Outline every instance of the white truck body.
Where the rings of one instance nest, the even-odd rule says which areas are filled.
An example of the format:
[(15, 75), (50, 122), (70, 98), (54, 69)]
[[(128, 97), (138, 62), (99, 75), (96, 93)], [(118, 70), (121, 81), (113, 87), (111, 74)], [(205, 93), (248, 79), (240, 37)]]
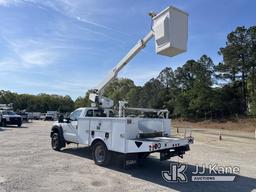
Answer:
[[(57, 126), (61, 126), (63, 130), (63, 135), (66, 142), (75, 143), (88, 146), (92, 145), (96, 140), (100, 140), (105, 143), (109, 151), (117, 152), (126, 154), (131, 153), (140, 153), (147, 152), (151, 153), (157, 151), (169, 149), (174, 149), (178, 147), (187, 146), (193, 142), (193, 137), (181, 138), (173, 137), (170, 135), (171, 131), (170, 127), (171, 119), (157, 118), (119, 117), (88, 117), (87, 114), (89, 110), (99, 110), (96, 108), (79, 108), (70, 114), (71, 121), (61, 123), (57, 122), (53, 125)], [(148, 135), (146, 134), (157, 135), (148, 138), (142, 135)], [(79, 114), (76, 118), (74, 114)]]

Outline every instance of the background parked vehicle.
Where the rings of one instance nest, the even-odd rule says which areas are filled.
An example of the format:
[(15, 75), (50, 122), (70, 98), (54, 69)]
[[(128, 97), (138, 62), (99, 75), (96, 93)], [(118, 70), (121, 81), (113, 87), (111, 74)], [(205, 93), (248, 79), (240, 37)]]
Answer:
[(58, 112), (56, 111), (47, 111), (46, 116), (45, 114), (45, 119), (43, 120), (47, 120), (54, 121), (58, 119)]
[(17, 125), (19, 128), (22, 124), (22, 118), (19, 114), (18, 116), (14, 111), (13, 113), (13, 104), (11, 103), (9, 104), (0, 104), (0, 125), (6, 127), (4, 126), (11, 125)]
[(1, 117), (1, 126), (6, 127), (4, 126), (11, 125), (18, 125), (16, 126), (21, 127), (22, 123), (22, 118), (19, 114), (18, 116), (15, 112), (12, 111), (2, 110), (0, 111)]
[(29, 116), (27, 112), (21, 111), (16, 113), (18, 114), (16, 115), (20, 115), (22, 118), (23, 123), (24, 122), (28, 122), (29, 120)]
[(39, 120), (45, 120), (46, 113), (41, 113)]
[(33, 112), (32, 115), (34, 120), (40, 120), (41, 114), (41, 112)]

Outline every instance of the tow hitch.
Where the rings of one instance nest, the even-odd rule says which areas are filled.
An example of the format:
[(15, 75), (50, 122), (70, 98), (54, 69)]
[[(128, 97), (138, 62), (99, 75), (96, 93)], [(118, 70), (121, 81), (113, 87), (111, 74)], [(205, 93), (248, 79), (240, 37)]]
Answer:
[(176, 156), (180, 156), (178, 157), (183, 158), (183, 156), (185, 153), (185, 152), (190, 150), (189, 145), (185, 145), (187, 146), (176, 147), (178, 148), (164, 150), (160, 152), (160, 159), (161, 161), (170, 159), (171, 157)]

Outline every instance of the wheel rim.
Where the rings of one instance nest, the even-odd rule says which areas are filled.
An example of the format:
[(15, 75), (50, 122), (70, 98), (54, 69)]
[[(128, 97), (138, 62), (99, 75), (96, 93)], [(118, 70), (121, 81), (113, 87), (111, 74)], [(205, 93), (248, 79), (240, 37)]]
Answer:
[(53, 148), (56, 148), (58, 141), (58, 140), (57, 136), (53, 136), (52, 140), (52, 144)]
[(97, 146), (95, 150), (95, 158), (97, 162), (102, 163), (105, 159), (105, 151), (103, 146)]

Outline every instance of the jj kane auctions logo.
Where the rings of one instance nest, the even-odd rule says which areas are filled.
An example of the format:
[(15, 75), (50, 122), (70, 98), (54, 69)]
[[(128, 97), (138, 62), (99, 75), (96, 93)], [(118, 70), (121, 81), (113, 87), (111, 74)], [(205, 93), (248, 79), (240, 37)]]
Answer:
[(231, 167), (233, 166), (219, 166), (216, 164), (210, 164), (207, 166), (203, 163), (202, 166), (196, 165), (192, 167), (194, 167), (191, 173), (186, 173), (188, 166), (187, 164), (174, 163), (170, 163), (170, 170), (166, 171), (162, 171), (162, 176), (165, 181), (170, 182), (188, 182), (188, 178), (192, 181), (234, 181), (236, 176), (240, 172), (240, 168), (237, 166)]

